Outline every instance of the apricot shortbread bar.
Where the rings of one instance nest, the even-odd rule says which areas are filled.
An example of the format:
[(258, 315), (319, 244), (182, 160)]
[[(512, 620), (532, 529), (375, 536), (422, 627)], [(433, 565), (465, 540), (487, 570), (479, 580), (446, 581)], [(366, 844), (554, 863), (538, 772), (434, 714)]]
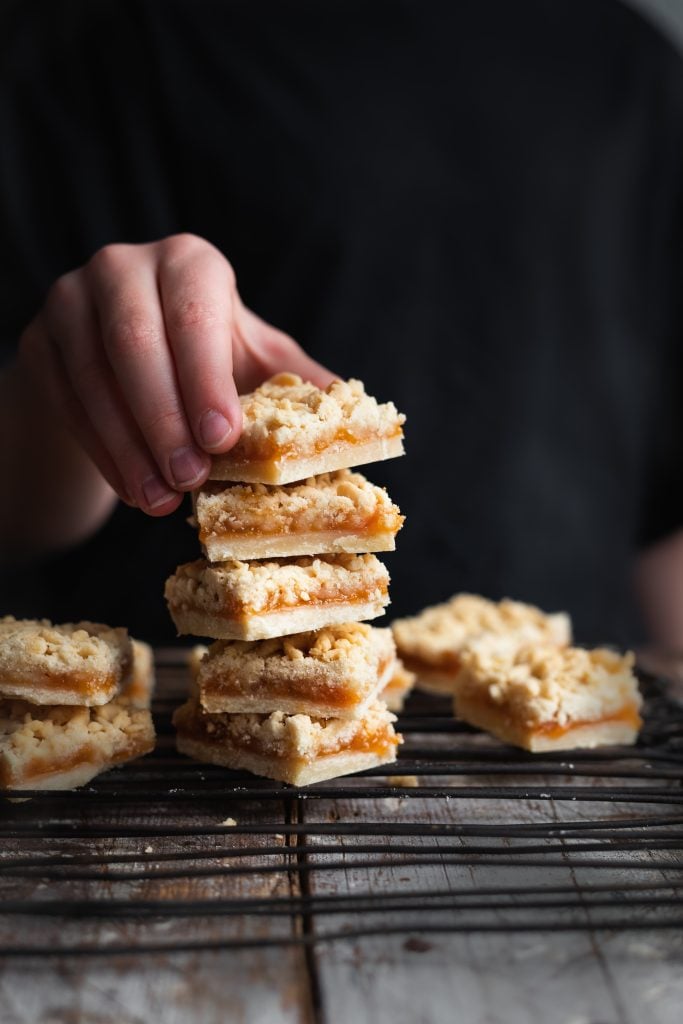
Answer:
[(396, 658), (390, 675), (386, 684), (380, 693), (379, 699), (385, 703), (391, 712), (399, 712), (403, 710), (405, 699), (413, 688), (417, 678), (415, 673), (406, 669), (401, 659)]
[(193, 494), (194, 518), (207, 559), (213, 562), (229, 559), (250, 559), (344, 552), (351, 553), (395, 550), (395, 535), (404, 521), (384, 489), (371, 484), (359, 473), (341, 470), (334, 473), (312, 477), (302, 482), (285, 485), (207, 483)]
[(385, 566), (372, 554), (354, 555), (343, 554), (246, 562), (234, 560), (212, 565), (202, 560), (181, 565), (167, 581), (165, 591), (170, 613), (179, 633), (222, 639), (258, 640), (318, 629), (351, 621), (372, 619), (382, 614), (389, 601), (388, 590), (389, 576)]
[(506, 599), (496, 603), (476, 595), (462, 593), (441, 604), (426, 608), (417, 616), (395, 620), (392, 625), (398, 653), (407, 668), (417, 674), (417, 686), (430, 692), (452, 694), (460, 665), (460, 653), (468, 642), (480, 636), (503, 636), (514, 637), (517, 643), (545, 643), (565, 645), (571, 640), (571, 624), (568, 616), (564, 613), (546, 614), (534, 606)]
[(126, 680), (132, 666), (132, 646), (126, 630), (89, 622), (83, 622), (54, 625), (47, 620), (17, 620), (12, 615), (0, 619), (0, 697), (17, 697), (35, 704), (92, 706), (105, 704), (112, 699)]
[(403, 455), (402, 427), (405, 417), (398, 413), (393, 403), (379, 404), (376, 399), (366, 394), (362, 382), (336, 380), (323, 390), (293, 374), (281, 372), (249, 394), (241, 396), (243, 428), (239, 441), (227, 454), (213, 457), (209, 479), (272, 484), (286, 484), (320, 474)]
[(401, 738), (393, 729), (394, 716), (380, 703), (372, 704), (362, 719), (343, 720), (338, 718), (316, 719), (304, 714), (287, 715), (281, 711), (266, 714), (212, 714), (204, 710), (196, 697), (192, 697), (174, 713), (178, 750), (199, 760), (302, 786), (348, 774), (394, 761)]
[(201, 704), (208, 712), (263, 713), (281, 711), (286, 714), (302, 713), (315, 718), (362, 718), (373, 701), (392, 675), (395, 661), (395, 648), (390, 630), (374, 628), (364, 623), (352, 623), (256, 642), (218, 641), (211, 646), (205, 658), (200, 662), (196, 676)]
[(533, 752), (634, 743), (642, 722), (639, 713), (642, 701), (633, 671), (634, 657), (630, 653), (623, 656), (607, 649), (560, 648), (552, 646), (517, 646), (509, 639), (475, 640), (462, 654), (454, 701), (456, 716), (491, 733), (503, 741)]
[(155, 734), (151, 715), (148, 708), (152, 676), (147, 675), (148, 690), (143, 689), (141, 680), (132, 695), (125, 691), (105, 705), (92, 707), (60, 706), (37, 706), (18, 699), (0, 699), (0, 787), (11, 789), (68, 789), (85, 784), (102, 771), (150, 752), (155, 746)]

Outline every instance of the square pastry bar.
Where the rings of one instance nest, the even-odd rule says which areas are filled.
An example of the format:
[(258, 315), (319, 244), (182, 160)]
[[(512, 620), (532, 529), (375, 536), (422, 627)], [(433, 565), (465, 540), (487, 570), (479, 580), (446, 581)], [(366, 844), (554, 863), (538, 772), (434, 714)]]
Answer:
[(400, 659), (396, 658), (394, 665), (387, 683), (380, 693), (380, 700), (385, 703), (390, 711), (399, 712), (403, 710), (405, 699), (413, 688), (416, 681), (416, 674), (407, 670)]
[(207, 559), (212, 562), (230, 559), (249, 559), (345, 552), (351, 553), (395, 550), (395, 535), (404, 521), (384, 489), (371, 484), (359, 473), (341, 470), (285, 486), (270, 486), (263, 484), (235, 484), (207, 483), (193, 495), (194, 517)]
[(85, 784), (100, 772), (153, 751), (155, 744), (155, 733), (149, 707), (154, 674), (141, 644), (140, 657), (134, 676), (119, 695), (106, 704), (92, 707), (35, 705), (19, 699), (0, 699), (0, 787), (7, 789), (68, 789)]
[(0, 698), (17, 697), (35, 704), (93, 706), (105, 704), (113, 698), (130, 674), (133, 657), (132, 645), (126, 630), (89, 622), (70, 623), (54, 625), (47, 620), (18, 620), (10, 615), (0, 619)]
[(362, 719), (343, 720), (338, 718), (316, 719), (304, 714), (287, 715), (280, 711), (269, 714), (212, 714), (204, 710), (195, 695), (174, 712), (173, 720), (177, 730), (177, 746), (179, 751), (199, 760), (237, 770), (245, 770), (264, 777), (302, 786), (352, 773), (394, 761), (401, 738), (393, 729), (394, 716), (379, 702), (371, 705)]
[(402, 427), (405, 417), (398, 413), (393, 403), (380, 404), (365, 392), (362, 382), (335, 380), (324, 391), (293, 374), (281, 373), (271, 378), (250, 394), (241, 396), (243, 431), (237, 444), (227, 454), (213, 457), (210, 479), (283, 485), (316, 475), (403, 455)]
[(316, 718), (362, 718), (392, 675), (395, 661), (395, 649), (390, 629), (376, 629), (361, 622), (255, 642), (216, 641), (200, 663), (196, 675), (200, 704), (209, 712), (270, 713), (278, 710), (290, 715), (300, 713)]
[(621, 656), (609, 650), (531, 646), (521, 648), (504, 639), (475, 641), (462, 654), (454, 704), (456, 716), (493, 734), (503, 741), (533, 752), (634, 743), (642, 723), (640, 716), (641, 698), (633, 671), (634, 658), (631, 653)]
[(372, 619), (382, 614), (389, 601), (388, 590), (389, 576), (385, 566), (372, 554), (354, 555), (344, 554), (246, 562), (233, 560), (213, 565), (201, 560), (180, 566), (166, 584), (166, 596), (170, 613), (179, 633), (223, 639), (258, 640), (318, 629), (357, 620)]
[(566, 645), (571, 641), (571, 622), (565, 613), (545, 614), (534, 606), (510, 600), (503, 600), (497, 603), (478, 596), (464, 593), (455, 596), (446, 602), (426, 609), (414, 617), (395, 620), (392, 624), (398, 654), (407, 669), (416, 673), (418, 687), (429, 692), (453, 694), (460, 665), (460, 654), (465, 645), (478, 636), (513, 636), (518, 643), (540, 643)]

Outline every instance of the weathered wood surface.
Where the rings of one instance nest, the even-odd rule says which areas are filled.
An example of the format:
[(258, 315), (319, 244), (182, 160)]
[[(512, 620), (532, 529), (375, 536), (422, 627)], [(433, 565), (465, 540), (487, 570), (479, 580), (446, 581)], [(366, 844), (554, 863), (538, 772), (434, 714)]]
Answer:
[[(460, 913), (464, 923), (491, 923), (534, 918), (547, 926), (534, 932), (467, 932), (460, 934), (426, 934), (420, 930), (426, 914), (414, 914), (416, 931), (410, 936), (388, 934), (317, 946), (314, 962), (325, 1024), (392, 1022), (396, 1024), (430, 1024), (449, 1020), (480, 1024), (625, 1024), (672, 1024), (680, 1019), (683, 991), (683, 931), (611, 929), (560, 932), (556, 926), (569, 920), (589, 921), (623, 913), (620, 906), (578, 912), (559, 909), (509, 911), (492, 899), (490, 911), (469, 912), (465, 909), (430, 915), (435, 922)], [(307, 884), (318, 895), (360, 892), (389, 893), (438, 890), (477, 893), (491, 886), (516, 890), (539, 886), (582, 887), (607, 883), (616, 887), (669, 881), (679, 886), (683, 883), (681, 849), (656, 856), (671, 861), (672, 871), (647, 869), (654, 857), (647, 849), (617, 854), (582, 854), (574, 847), (556, 867), (512, 865), (507, 857), (503, 865), (479, 866), (476, 855), (464, 864), (354, 866), (354, 849), (364, 840), (340, 834), (347, 864), (338, 871), (311, 872)], [(359, 819), (392, 825), (396, 820), (495, 827), (504, 822), (532, 825), (592, 818), (619, 822), (634, 817), (634, 805), (531, 799), (509, 802), (476, 799), (476, 786), (490, 779), (422, 778), (422, 785), (472, 786), (471, 798), (425, 800), (391, 795), (389, 787), (385, 798), (302, 803), (302, 816), (308, 824), (335, 819), (342, 823)], [(477, 837), (435, 838), (444, 853), (482, 845)], [(380, 916), (386, 928), (410, 922), (410, 915), (400, 912)], [(354, 929), (369, 921), (351, 913), (334, 925)], [(624, 867), (581, 867), (582, 860), (623, 861)], [(422, 849), (435, 843), (431, 837), (419, 836), (401, 840)], [(314, 852), (324, 838), (309, 836), (309, 861), (324, 863)], [(521, 840), (501, 840), (497, 845), (513, 849)], [(315, 926), (323, 932), (330, 922), (319, 918)], [(542, 840), (540, 845), (557, 846), (557, 841)]]
[[(0, 865), (17, 856), (65, 855), (76, 860), (84, 855), (135, 855), (139, 860), (102, 869), (97, 879), (64, 881), (20, 878), (0, 874), (0, 947), (12, 942), (63, 947), (78, 944), (108, 945), (184, 941), (249, 939), (290, 935), (295, 925), (288, 917), (173, 917), (162, 913), (148, 920), (92, 918), (4, 916), (1, 911), (6, 899), (139, 900), (212, 900), (290, 896), (297, 886), (296, 875), (262, 873), (261, 868), (280, 858), (258, 854), (244, 858), (218, 857), (201, 861), (201, 866), (217, 873), (204, 877), (182, 878), (183, 868), (197, 866), (196, 851), (283, 847), (287, 841), (280, 829), (285, 821), (285, 802), (270, 801), (264, 806), (228, 798), (130, 803), (124, 799), (80, 802), (47, 794), (39, 799), (2, 809), (0, 831), (38, 820), (45, 822), (45, 838), (2, 839)], [(303, 1024), (311, 1019), (305, 954), (301, 949), (272, 947), (121, 956), (0, 959), (0, 1024), (170, 1024), (244, 1022)], [(163, 870), (179, 869), (181, 877), (116, 881), (115, 872), (149, 873), (150, 866)], [(168, 751), (170, 772), (175, 771), (171, 735), (162, 735), (149, 766), (163, 764), (163, 752)], [(125, 769), (101, 778), (100, 786), (122, 789)], [(107, 826), (108, 836), (80, 838), (78, 826)], [(243, 874), (220, 875), (220, 865), (253, 869)], [(267, 827), (270, 834), (255, 835), (240, 831), (254, 824)], [(72, 822), (77, 826), (72, 837), (50, 835)], [(156, 861), (160, 854), (178, 854), (178, 860)], [(167, 835), (168, 825), (186, 834)], [(238, 825), (220, 826), (229, 817)], [(134, 830), (148, 834), (125, 835)]]
[[(82, 916), (53, 917), (0, 914), (0, 947), (21, 944), (50, 946), (255, 941), (373, 929), (380, 933), (320, 942), (309, 949), (288, 945), (135, 955), (0, 958), (0, 1024), (128, 1024), (134, 1022), (319, 1022), (323, 1024), (430, 1024), (448, 1020), (486, 1024), (677, 1024), (683, 999), (683, 930), (629, 929), (613, 926), (632, 915), (661, 922), (662, 910), (655, 905), (628, 909), (628, 886), (683, 885), (683, 808), (680, 802), (654, 804), (600, 800), (599, 786), (657, 786), (681, 799), (680, 779), (611, 778), (598, 769), (587, 776), (467, 774), (420, 776), (420, 789), (395, 788), (391, 776), (345, 780), (336, 796), (325, 797), (325, 784), (297, 797), (264, 782), (262, 800), (253, 787), (241, 796), (217, 769), (195, 770), (172, 754), (172, 737), (166, 728), (150, 764), (151, 797), (145, 800), (145, 765), (104, 776), (97, 786), (101, 798), (44, 796), (29, 803), (0, 806), (0, 900), (82, 900)], [(649, 830), (632, 828), (634, 850), (601, 838), (583, 852), (578, 832), (548, 835), (546, 826), (590, 819), (621, 825), (650, 816), (665, 824), (651, 829), (652, 849), (642, 843)], [(291, 912), (170, 914), (168, 901), (268, 900), (305, 898)], [(456, 748), (490, 751), (492, 744), (477, 736), (411, 733), (402, 752), (409, 773), (412, 752), (442, 754)], [(88, 914), (87, 900), (159, 901), (159, 914), (117, 917)], [(15, 876), (1, 870), (12, 858), (55, 856), (75, 862)], [(590, 886), (609, 885), (611, 906), (589, 908)], [(533, 907), (528, 892), (541, 886), (541, 899), (569, 901), (572, 905)], [(177, 674), (162, 673), (162, 692), (173, 695), (183, 684)], [(424, 893), (417, 907), (394, 909), (391, 898)], [(589, 800), (556, 798), (567, 785), (584, 787)], [(133, 858), (130, 862), (80, 864), (82, 855)], [(502, 799), (494, 787), (529, 788), (526, 798)], [(429, 932), (425, 923), (462, 924), (461, 933)], [(529, 932), (500, 930), (520, 920), (534, 920), (540, 928)], [(656, 838), (669, 820), (668, 834), (681, 838), (668, 848)], [(363, 907), (323, 901), (339, 897), (362, 897)], [(412, 864), (401, 849), (435, 853)], [(284, 850), (290, 850), (291, 871), (268, 871), (285, 863)], [(471, 825), (471, 834), (448, 834), (449, 827)], [(83, 835), (97, 825), (107, 826), (105, 835)], [(508, 895), (485, 896), (489, 888), (508, 890)], [(559, 930), (557, 926), (574, 922), (581, 930)], [(423, 795), (435, 785), (442, 795)]]

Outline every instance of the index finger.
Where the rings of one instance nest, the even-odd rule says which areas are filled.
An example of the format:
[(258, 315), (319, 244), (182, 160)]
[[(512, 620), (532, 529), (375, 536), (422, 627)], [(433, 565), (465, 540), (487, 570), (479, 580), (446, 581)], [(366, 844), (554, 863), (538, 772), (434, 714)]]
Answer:
[(232, 344), (233, 296), (235, 285), (232, 268), (225, 258), (207, 242), (191, 236), (177, 236), (166, 241), (159, 267), (159, 286), (166, 332), (175, 363), (177, 378), (188, 422), (198, 444), (207, 452), (226, 452), (238, 441), (242, 425), (241, 409), (233, 377)]

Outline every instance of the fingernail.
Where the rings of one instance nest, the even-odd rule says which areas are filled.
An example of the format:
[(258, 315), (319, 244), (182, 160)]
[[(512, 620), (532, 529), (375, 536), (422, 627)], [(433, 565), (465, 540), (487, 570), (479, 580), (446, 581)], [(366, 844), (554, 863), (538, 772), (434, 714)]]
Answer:
[(167, 484), (158, 475), (151, 475), (142, 482), (142, 489), (145, 501), (148, 508), (155, 508), (165, 503), (174, 497), (174, 492), (170, 490)]
[(195, 483), (204, 473), (206, 466), (206, 457), (202, 457), (194, 448), (187, 446), (175, 450), (170, 458), (170, 472), (177, 487), (186, 487)]
[(232, 431), (232, 426), (223, 414), (215, 410), (208, 410), (202, 414), (199, 424), (199, 430), (201, 441), (204, 447), (208, 449), (216, 448), (222, 445), (227, 439)]

